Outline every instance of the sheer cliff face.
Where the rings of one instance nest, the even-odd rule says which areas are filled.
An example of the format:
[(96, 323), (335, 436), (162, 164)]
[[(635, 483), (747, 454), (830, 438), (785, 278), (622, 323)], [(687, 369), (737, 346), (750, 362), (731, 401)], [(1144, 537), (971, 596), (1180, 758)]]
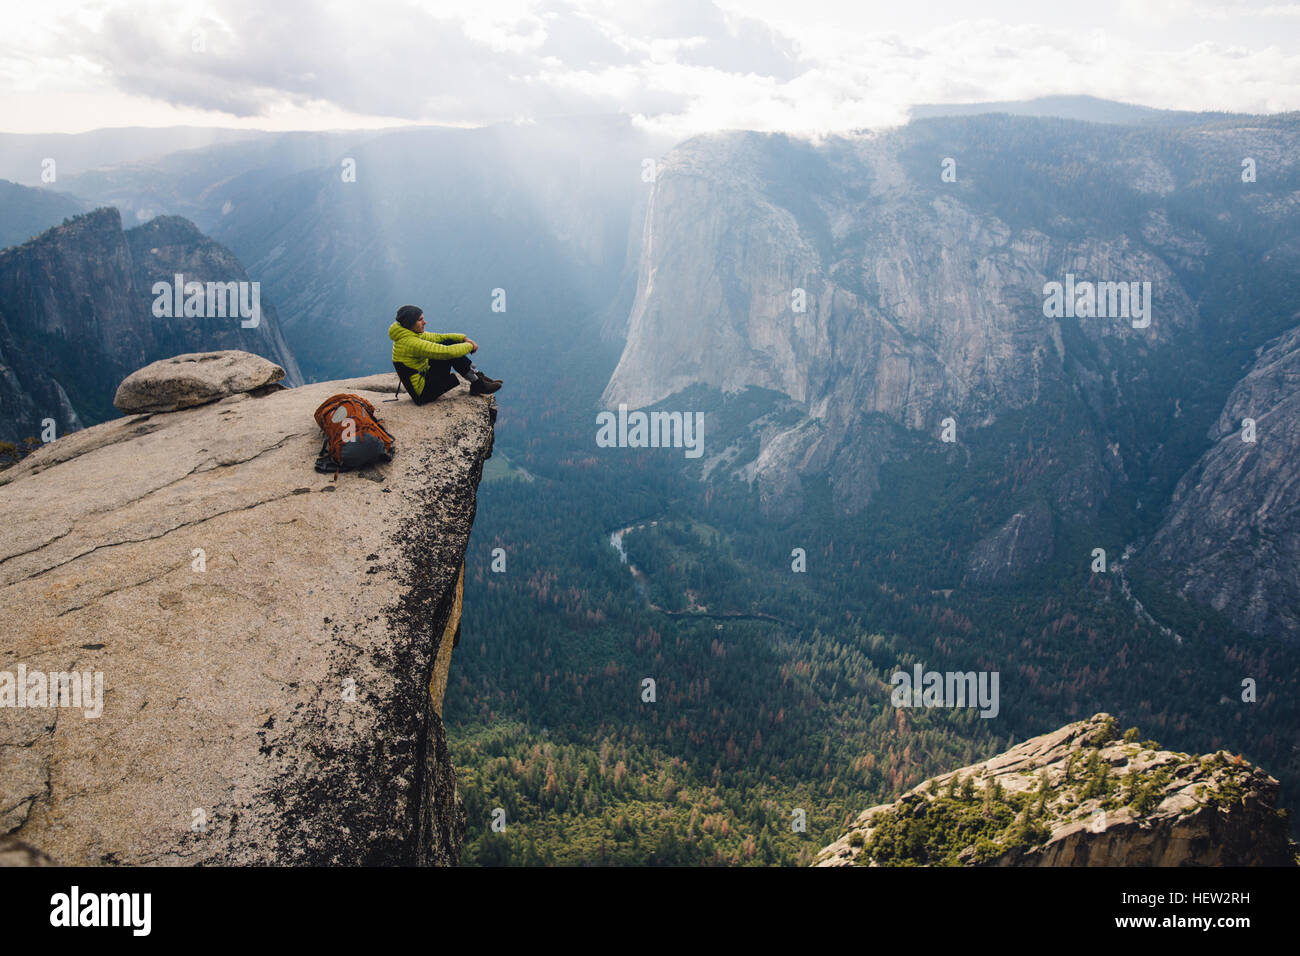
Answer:
[(172, 284), (177, 273), (187, 282), (248, 282), (248, 276), (228, 250), (203, 236), (189, 221), (168, 216), (124, 232), (118, 210), (106, 207), (67, 222), (22, 245), (0, 252), (0, 398), (5, 412), (0, 418), (0, 439), (14, 440), (41, 435), (43, 419), (54, 418), (58, 435), (113, 416), (112, 399), (118, 384), (133, 370), (158, 359), (185, 352), (240, 349), (262, 355), (286, 369), (286, 384), (299, 384), (302, 376), (282, 337), (274, 306), (262, 300), (260, 325), (243, 329), (240, 317), (155, 317), (153, 287), (156, 282)]
[(1300, 331), (1297, 327), (1266, 350), (1234, 390), (1209, 435), (1216, 442), (1179, 483), (1170, 512), (1143, 558), (1170, 575), (1181, 593), (1220, 611), (1245, 631), (1300, 642), (1300, 526), (1300, 388)]
[[(1092, 413), (1074, 424), (1089, 436), (1092, 453), (1072, 491), (1052, 503), (1060, 510), (1091, 511), (1109, 481), (1132, 469), (1138, 443), (1106, 451), (1139, 426), (1143, 405), (1160, 400), (1153, 371), (1186, 363), (1187, 388), (1196, 388), (1196, 362), (1206, 360), (1207, 331), (1191, 289), (1202, 289), (1219, 247), (1195, 227), (1193, 218), (1171, 209), (1213, 169), (1232, 182), (1245, 148), (1289, 165), (1285, 147), (1300, 142), (1293, 127), (1200, 136), (1137, 134), (1104, 127), (991, 117), (949, 126), (912, 126), (880, 135), (810, 144), (743, 132), (698, 138), (680, 146), (661, 164), (645, 225), (639, 281), (624, 352), (602, 398), (606, 406), (654, 404), (696, 382), (727, 390), (755, 386), (781, 391), (804, 406), (806, 421), (768, 438), (748, 475), (773, 488), (790, 487), (791, 476), (828, 472), (843, 510), (857, 510), (869, 500), (872, 468), (889, 452), (867, 419), (937, 438), (941, 420), (952, 415), (962, 436), (1008, 412), (1064, 396), (1079, 396)], [(1055, 318), (1044, 315), (1046, 283), (1084, 280), (1151, 283), (1150, 327), (1124, 317)], [(1293, 237), (1280, 208), (1265, 202), (1205, 217), (1231, 234), (1244, 211)], [(1017, 138), (1015, 169), (998, 150), (996, 137)], [(1285, 186), (1274, 184), (1252, 198), (1281, 199)], [(943, 159), (954, 158), (955, 182), (941, 181)]]
[[(462, 600), (463, 565), (483, 462), (493, 448), (492, 402), (462, 389), (427, 407), (390, 402), (396, 379), (390, 374), (367, 380), (332, 381), (253, 397), (245, 393), (182, 411), (128, 416), (60, 438), (0, 474), (0, 507), (7, 519), (0, 555), (0, 672), (100, 674), (102, 707), (0, 707), (0, 833), (63, 864), (448, 864), (457, 862), (465, 823), (440, 717)], [(394, 461), (333, 479), (312, 469), (321, 441), (312, 413), (325, 398), (342, 390), (370, 397), (398, 444)]]
[(1154, 866), (1295, 866), (1297, 847), (1289, 839), (1285, 820), (1276, 807), (1279, 783), (1260, 769), (1224, 752), (1202, 757), (1162, 750), (1152, 742), (1116, 740), (1108, 715), (1101, 714), (1029, 740), (989, 760), (927, 780), (894, 802), (866, 809), (840, 838), (822, 850), (814, 865)]

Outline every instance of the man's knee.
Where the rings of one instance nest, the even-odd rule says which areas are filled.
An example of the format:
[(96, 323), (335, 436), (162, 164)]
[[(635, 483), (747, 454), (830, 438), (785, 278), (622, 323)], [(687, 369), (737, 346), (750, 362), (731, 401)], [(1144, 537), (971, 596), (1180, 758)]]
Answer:
[(431, 402), (457, 386), (460, 382), (448, 372), (441, 376), (430, 374), (425, 377), (423, 389), (420, 396), (416, 397), (416, 405), (422, 405)]

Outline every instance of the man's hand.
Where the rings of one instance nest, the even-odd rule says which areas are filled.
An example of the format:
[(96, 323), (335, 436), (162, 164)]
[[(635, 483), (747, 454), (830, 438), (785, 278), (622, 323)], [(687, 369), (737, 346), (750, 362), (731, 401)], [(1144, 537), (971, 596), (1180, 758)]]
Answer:
[(468, 337), (466, 337), (465, 341), (472, 345), (471, 354), (478, 351), (478, 344)]

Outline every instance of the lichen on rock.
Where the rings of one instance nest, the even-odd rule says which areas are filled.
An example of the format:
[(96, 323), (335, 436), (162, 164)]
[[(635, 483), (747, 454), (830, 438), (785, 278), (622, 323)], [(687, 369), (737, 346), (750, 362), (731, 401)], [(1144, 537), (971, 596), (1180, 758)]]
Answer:
[(1022, 743), (989, 760), (932, 778), (892, 802), (865, 810), (837, 841), (821, 850), (813, 865), (1172, 866), (1293, 865), (1297, 850), (1289, 838), (1285, 814), (1277, 809), (1278, 781), (1241, 759), (1223, 752), (1201, 757), (1163, 750), (1154, 741), (1139, 741), (1134, 730), (1120, 736), (1115, 718), (1102, 713)]

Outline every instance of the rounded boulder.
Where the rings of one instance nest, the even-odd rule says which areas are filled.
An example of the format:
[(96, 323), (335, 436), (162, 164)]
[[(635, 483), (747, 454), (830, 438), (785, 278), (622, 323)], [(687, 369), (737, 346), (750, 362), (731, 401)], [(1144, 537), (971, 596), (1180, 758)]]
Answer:
[(134, 372), (121, 383), (114, 398), (114, 407), (125, 413), (168, 412), (210, 403), (232, 395), (282, 387), (275, 384), (286, 375), (284, 369), (262, 357), (238, 349), (212, 352), (184, 354), (154, 362)]

